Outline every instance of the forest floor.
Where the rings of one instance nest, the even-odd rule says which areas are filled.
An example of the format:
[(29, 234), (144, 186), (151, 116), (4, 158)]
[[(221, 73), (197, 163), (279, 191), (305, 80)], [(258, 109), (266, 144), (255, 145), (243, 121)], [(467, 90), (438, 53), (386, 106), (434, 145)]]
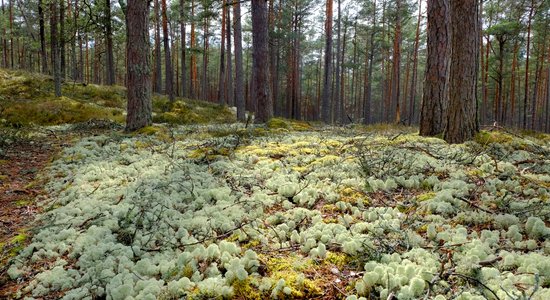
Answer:
[[(12, 105), (2, 108), (0, 137), (2, 205), (0, 219), (3, 225), (0, 270), (0, 298), (71, 299), (348, 299), (550, 299), (550, 135), (487, 130), (463, 145), (450, 145), (439, 139), (419, 137), (415, 128), (382, 125), (335, 127), (278, 119), (261, 126), (236, 123), (227, 108), (185, 99), (170, 107), (162, 97), (155, 100), (157, 124), (132, 134), (123, 133), (119, 123), (124, 92), (116, 87), (104, 94), (100, 86), (72, 87), (75, 91), (58, 103), (42, 87), (50, 85), (49, 79), (0, 70), (0, 94)], [(55, 110), (47, 118), (26, 113), (22, 104)]]
[(21, 139), (12, 142), (1, 155), (0, 166), (0, 260), (0, 297), (14, 294), (17, 290), (16, 282), (6, 282), (7, 260), (23, 249), (29, 241), (27, 232), (37, 213), (41, 213), (37, 202), (44, 197), (45, 192), (43, 188), (45, 182), (38, 176), (53, 159), (63, 145), (49, 139), (40, 138), (31, 140)]

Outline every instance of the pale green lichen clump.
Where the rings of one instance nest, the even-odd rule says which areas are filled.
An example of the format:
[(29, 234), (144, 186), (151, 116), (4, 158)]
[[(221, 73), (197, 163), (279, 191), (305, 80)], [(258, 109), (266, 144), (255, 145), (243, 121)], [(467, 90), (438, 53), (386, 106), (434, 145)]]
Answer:
[[(57, 293), (64, 299), (92, 299), (96, 297), (111, 299), (207, 299), (212, 298), (289, 299), (315, 297), (334, 290), (337, 299), (386, 299), (392, 294), (401, 299), (458, 297), (462, 299), (521, 297), (533, 293), (532, 299), (550, 299), (550, 230), (548, 226), (550, 185), (549, 145), (533, 138), (506, 140), (506, 145), (490, 144), (490, 136), (483, 136), (484, 143), (471, 142), (463, 145), (448, 145), (438, 139), (425, 139), (413, 134), (385, 136), (361, 128), (347, 132), (323, 131), (293, 131), (294, 125), (283, 126), (273, 123), (270, 128), (246, 128), (242, 125), (210, 126), (186, 126), (156, 130), (150, 134), (128, 136), (113, 134), (86, 138), (67, 150), (51, 165), (50, 199), (43, 203), (44, 212), (39, 219), (40, 226), (28, 247), (22, 251), (8, 271), (12, 278), (25, 278), (37, 265), (41, 267), (21, 294), (38, 298)], [(305, 124), (300, 130), (314, 130)]]

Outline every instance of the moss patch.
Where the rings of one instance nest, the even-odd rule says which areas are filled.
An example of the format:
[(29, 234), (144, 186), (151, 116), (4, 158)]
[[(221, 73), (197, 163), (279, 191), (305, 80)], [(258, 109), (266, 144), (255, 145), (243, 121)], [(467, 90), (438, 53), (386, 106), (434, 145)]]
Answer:
[(269, 129), (284, 129), (296, 131), (308, 131), (313, 129), (313, 127), (308, 123), (303, 121), (291, 120), (280, 118), (272, 118), (266, 124)]
[(155, 113), (152, 120), (156, 123), (183, 124), (208, 124), (231, 123), (236, 121), (235, 115), (228, 107), (203, 101), (184, 99), (180, 99), (172, 103), (170, 103), (166, 97), (155, 96), (153, 99), (153, 109)]
[(474, 141), (475, 141), (480, 144), (485, 145), (491, 144), (494, 143), (502, 143), (502, 144), (511, 142), (514, 138), (512, 136), (506, 133), (495, 131), (481, 131), (474, 137)]
[(290, 293), (288, 294), (281, 292), (276, 295), (282, 299), (309, 298), (322, 295), (321, 284), (320, 279), (312, 279), (304, 274), (306, 271), (315, 267), (312, 259), (303, 257), (298, 255), (291, 255), (284, 257), (275, 257), (267, 258), (266, 264), (269, 277), (275, 281), (284, 280), (286, 287), (290, 288)]

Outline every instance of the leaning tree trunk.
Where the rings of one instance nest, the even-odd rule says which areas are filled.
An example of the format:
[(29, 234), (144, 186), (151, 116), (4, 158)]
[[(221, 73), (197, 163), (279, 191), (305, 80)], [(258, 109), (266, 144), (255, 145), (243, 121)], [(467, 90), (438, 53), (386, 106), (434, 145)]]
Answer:
[(266, 123), (273, 115), (273, 107), (270, 93), (268, 67), (269, 63), (268, 38), (268, 27), (267, 4), (267, 0), (252, 0), (252, 21), (253, 51), (253, 94), (255, 102), (256, 113), (255, 120), (256, 123)]
[(450, 143), (462, 143), (473, 138), (475, 134), (479, 131), (479, 126), (477, 116), (477, 84), (479, 60), (479, 46), (478, 29), (479, 31), (478, 5), (477, 0), (451, 0), (451, 35), (452, 33), (451, 69), (449, 87), (450, 92), (447, 125), (444, 136), (445, 140)]
[(448, 77), (450, 64), (451, 36), (450, 11), (449, 0), (428, 0), (428, 7), (427, 59), (424, 92), (420, 120), (420, 135), (425, 136), (434, 136), (443, 132), (445, 128), (446, 118), (446, 112), (449, 94), (448, 93)]
[(126, 17), (127, 39), (127, 98), (128, 96), (126, 131), (133, 131), (151, 124), (152, 120), (151, 81), (149, 51), (149, 30), (148, 26), (149, 6), (149, 2), (141, 0), (128, 0)]

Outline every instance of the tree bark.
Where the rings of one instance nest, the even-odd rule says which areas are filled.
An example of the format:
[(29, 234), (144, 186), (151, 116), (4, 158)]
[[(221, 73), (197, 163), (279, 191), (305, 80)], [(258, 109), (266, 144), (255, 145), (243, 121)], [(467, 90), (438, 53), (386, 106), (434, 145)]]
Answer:
[(181, 42), (181, 82), (182, 96), (187, 98), (188, 94), (187, 92), (188, 86), (187, 88), (186, 73), (187, 73), (186, 66), (186, 38), (185, 17), (184, 10), (185, 0), (180, 0), (180, 20)]
[(418, 2), (418, 18), (416, 30), (413, 58), (412, 76), (409, 95), (409, 107), (408, 126), (415, 122), (416, 108), (416, 92), (417, 88), (418, 66), (418, 53), (420, 37), (420, 27), (422, 16), (422, 1), (420, 0)]
[(191, 20), (190, 47), (191, 51), (190, 56), (190, 83), (189, 94), (191, 98), (197, 98), (197, 67), (196, 56), (194, 52), (196, 45), (195, 18), (194, 20), (195, 12), (195, 4), (194, 0), (191, 0)]
[(253, 84), (254, 88), (253, 93), (255, 100), (256, 113), (255, 120), (256, 123), (266, 123), (273, 115), (273, 107), (270, 93), (268, 67), (269, 62), (268, 39), (268, 28), (267, 5), (267, 0), (252, 0), (252, 25), (253, 47)]
[(394, 119), (397, 124), (401, 122), (401, 110), (400, 103), (401, 91), (400, 87), (401, 69), (401, 7), (401, 0), (397, 0), (396, 5), (397, 6), (396, 23), (394, 38), (392, 60), (392, 76), (391, 99), (391, 106), (395, 113), (395, 119)]
[(128, 109), (126, 131), (133, 131), (152, 124), (151, 74), (149, 59), (149, 26), (148, 22), (149, 12), (149, 2), (141, 0), (128, 0), (126, 17), (127, 39), (127, 85)]
[(341, 78), (340, 80), (341, 74), (340, 70), (341, 68), (341, 57), (342, 59), (341, 50), (341, 0), (337, 0), (337, 4), (338, 18), (336, 26), (337, 28), (336, 54), (335, 79), (335, 89), (333, 93), (333, 106), (334, 116), (332, 122), (341, 123), (341, 110), (340, 112), (341, 104), (341, 97), (340, 92)]
[(61, 74), (60, 69), (59, 48), (58, 25), (58, 15), (57, 2), (53, 0), (50, 4), (50, 31), (52, 64), (53, 70), (54, 83), (55, 97), (61, 97)]
[(371, 119), (372, 90), (372, 78), (374, 62), (374, 43), (376, 23), (376, 1), (374, 1), (373, 6), (372, 25), (369, 40), (368, 57), (366, 63), (368, 63), (368, 72), (366, 72), (365, 85), (364, 102), (363, 115), (363, 119), (364, 124), (370, 124), (372, 120)]
[(66, 50), (65, 25), (65, 9), (64, 0), (59, 0), (59, 25), (60, 23), (59, 30), (59, 38), (58, 42), (60, 65), (60, 75), (62, 79), (66, 79), (66, 55), (65, 48)]
[(519, 41), (516, 40), (515, 44), (514, 45), (513, 56), (513, 60), (511, 69), (510, 90), (510, 101), (511, 105), (510, 114), (508, 120), (508, 125), (514, 126), (515, 124), (514, 117), (516, 113), (516, 72), (518, 61)]
[(445, 140), (450, 143), (462, 143), (473, 138), (479, 130), (477, 115), (477, 84), (479, 60), (479, 40), (478, 36), (479, 24), (478, 5), (477, 0), (451, 0), (451, 36), (452, 34), (451, 69), (449, 87), (450, 95), (446, 130), (444, 136)]
[(167, 9), (166, 0), (162, 0), (161, 8), (162, 10), (162, 17), (163, 37), (163, 41), (165, 53), (165, 92), (168, 96), (171, 103), (175, 100), (175, 95), (173, 85), (174, 85), (172, 63), (169, 38), (168, 24)]
[[(206, 101), (208, 100), (208, 85), (209, 83), (208, 78), (208, 74), (209, 54), (208, 56), (209, 48), (209, 18), (207, 15), (204, 19), (203, 28), (203, 58), (202, 67), (201, 90), (201, 98)], [(206, 10), (209, 8), (205, 7), (203, 8)]]
[(227, 6), (225, 11), (226, 13), (226, 23), (221, 26), (226, 26), (226, 41), (227, 57), (226, 61), (227, 61), (226, 75), (227, 79), (226, 90), (226, 94), (227, 104), (231, 106), (235, 106), (234, 99), (234, 95), (233, 72), (232, 48), (231, 41), (231, 22), (230, 3), (226, 3)]
[(245, 121), (246, 115), (246, 105), (244, 91), (244, 84), (243, 61), (242, 39), (241, 16), (240, 2), (236, 1), (233, 5), (234, 23), (234, 33), (235, 55), (235, 81), (235, 100), (237, 108), (237, 119), (240, 121)]
[(38, 5), (39, 23), (40, 41), (41, 49), (40, 47), (41, 67), (41, 72), (45, 74), (49, 73), (48, 72), (47, 55), (46, 51), (45, 30), (44, 14), (43, 9), (43, 1), (39, 0)]
[(325, 29), (326, 41), (325, 46), (324, 69), (323, 84), (322, 101), (321, 118), (324, 123), (331, 123), (332, 87), (332, 46), (333, 42), (332, 40), (333, 6), (333, 0), (326, 0), (326, 12)]
[(114, 60), (113, 47), (113, 36), (111, 20), (111, 6), (110, 0), (105, 0), (104, 15), (105, 13), (105, 29), (106, 51), (106, 81), (107, 85), (114, 85), (116, 81), (115, 72)]
[(226, 76), (225, 71), (226, 63), (225, 59), (226, 49), (225, 41), (226, 43), (226, 29), (225, 25), (226, 21), (226, 1), (222, 0), (222, 10), (221, 31), (221, 35), (220, 58), (219, 75), (218, 90), (218, 94), (217, 99), (219, 104), (226, 104), (225, 94), (226, 90), (225, 83)]
[(154, 52), (155, 66), (153, 74), (153, 92), (158, 93), (162, 93), (162, 61), (161, 56), (160, 33), (160, 13), (159, 0), (154, 0), (154, 17), (155, 35), (154, 39), (155, 47)]
[(425, 136), (434, 136), (443, 132), (446, 124), (446, 113), (449, 96), (448, 89), (448, 84), (451, 48), (451, 36), (450, 11), (449, 0), (428, 0), (428, 18), (427, 57), (424, 93), (421, 113), (420, 128), (420, 135)]
[(528, 20), (527, 35), (526, 55), (525, 66), (525, 82), (524, 86), (523, 121), (523, 129), (528, 129), (528, 119), (529, 111), (528, 113), (529, 83), (529, 71), (530, 55), (531, 33), (532, 18), (533, 18), (535, 6), (535, 0), (532, 0), (531, 3)]
[(10, 36), (10, 68), (14, 68), (15, 67), (14, 62), (14, 36), (13, 31), (14, 33), (13, 26), (13, 0), (8, 0), (9, 6), (9, 16)]

